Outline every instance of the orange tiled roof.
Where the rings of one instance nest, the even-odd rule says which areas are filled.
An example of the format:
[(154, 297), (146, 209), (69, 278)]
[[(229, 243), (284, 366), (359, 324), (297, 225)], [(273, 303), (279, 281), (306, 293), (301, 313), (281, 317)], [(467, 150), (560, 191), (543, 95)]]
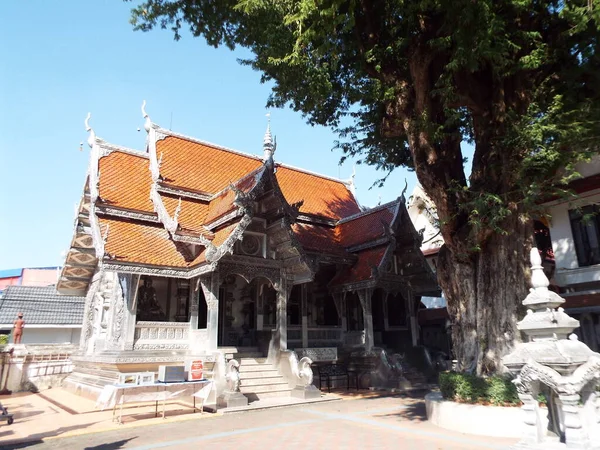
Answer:
[(397, 204), (393, 203), (388, 206), (375, 211), (360, 216), (355, 219), (350, 220), (337, 225), (340, 240), (345, 247), (349, 247), (372, 241), (385, 236), (384, 229), (384, 224), (390, 225), (393, 219), (396, 206)]
[[(194, 233), (207, 234), (207, 230), (203, 227), (208, 211), (208, 203), (197, 200), (182, 198), (180, 213), (178, 217), (178, 221), (181, 228), (185, 231), (190, 231)], [(162, 201), (170, 216), (173, 217), (179, 201), (179, 199), (168, 195), (161, 194)]]
[(334, 254), (347, 254), (339, 242), (336, 235), (336, 229), (329, 227), (320, 225), (301, 223), (296, 223), (292, 224), (292, 229), (298, 241), (305, 250)]
[(169, 136), (156, 142), (156, 149), (158, 157), (162, 157), (160, 172), (166, 183), (195, 191), (207, 192), (213, 194), (221, 191), (230, 183), (238, 180), (261, 166), (262, 162), (260, 159), (213, 147), (173, 136)]
[(352, 282), (357, 282), (367, 280), (371, 278), (372, 270), (373, 267), (378, 267), (382, 260), (388, 246), (381, 246), (362, 251), (357, 253), (358, 259), (352, 267), (345, 268), (336, 275), (330, 283), (333, 286), (339, 285)]
[(240, 219), (239, 218), (236, 222), (229, 225), (219, 230), (214, 233), (214, 238), (212, 242), (214, 246), (218, 247), (222, 245), (223, 243), (235, 229), (239, 223)]
[(112, 206), (154, 213), (153, 206), (149, 197), (152, 182), (149, 167), (149, 160), (143, 157), (117, 151), (99, 159), (99, 194), (106, 204)]
[(195, 258), (191, 258), (185, 244), (172, 241), (168, 233), (161, 224), (145, 224), (137, 222), (102, 217), (99, 219), (101, 227), (109, 226), (105, 249), (107, 253), (114, 256), (117, 261), (147, 265), (186, 268), (205, 262), (204, 250)]
[(277, 166), (276, 177), (282, 192), (288, 203), (293, 204), (300, 201), (304, 202), (300, 209), (300, 213), (318, 215), (337, 220), (360, 212), (360, 209), (352, 194), (344, 183), (284, 166)]
[[(207, 225), (215, 221), (215, 220), (236, 209), (236, 205), (233, 203), (236, 195), (234, 190), (228, 187), (210, 202), (207, 216), (205, 222)], [(235, 187), (244, 193), (248, 193), (256, 186), (262, 167), (233, 183)]]

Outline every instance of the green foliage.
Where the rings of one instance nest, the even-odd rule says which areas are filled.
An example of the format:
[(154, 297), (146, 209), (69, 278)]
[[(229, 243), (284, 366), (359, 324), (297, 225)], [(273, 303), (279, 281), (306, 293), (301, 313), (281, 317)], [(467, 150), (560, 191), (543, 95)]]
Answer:
[(516, 388), (509, 378), (501, 376), (495, 376), (484, 378), (470, 374), (454, 372), (445, 372), (439, 374), (439, 382), (442, 395), (445, 399), (468, 403), (490, 403), (494, 405), (518, 405), (520, 401), (517, 394)]
[[(586, 0), (478, 0), (357, 1), (346, 0), (144, 0), (132, 9), (131, 22), (136, 30), (149, 31), (156, 27), (171, 29), (178, 40), (185, 25), (195, 37), (203, 36), (211, 46), (247, 47), (255, 56), (241, 62), (262, 73), (262, 81), (274, 82), (268, 105), (279, 107), (287, 105), (303, 114), (309, 123), (328, 126), (338, 131), (340, 138), (334, 145), (347, 157), (356, 157), (385, 171), (381, 183), (398, 165), (414, 169), (438, 208), (443, 225), (472, 227), (471, 237), (484, 235), (479, 231), (505, 232), (504, 220), (516, 211), (533, 211), (543, 197), (562, 192), (567, 178), (574, 163), (591, 155), (600, 140), (600, 3)], [(476, 145), (470, 181), (465, 178), (460, 142), (464, 138)], [(476, 238), (470, 248), (480, 248)]]
[(4, 345), (8, 344), (9, 339), (9, 335), (4, 334), (0, 334), (0, 345)]

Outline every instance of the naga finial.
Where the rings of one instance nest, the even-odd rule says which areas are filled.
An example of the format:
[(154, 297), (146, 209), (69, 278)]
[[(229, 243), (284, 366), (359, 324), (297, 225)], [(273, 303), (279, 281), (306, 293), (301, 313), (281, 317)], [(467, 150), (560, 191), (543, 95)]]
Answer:
[(142, 115), (145, 120), (144, 127), (144, 129), (148, 132), (150, 131), (152, 124), (152, 123), (145, 109), (146, 103), (144, 99), (141, 108)]
[(405, 179), (405, 186), (402, 192), (400, 197), (402, 202), (405, 203), (406, 200), (405, 196), (406, 190), (407, 192), (408, 184), (407, 179)]
[(86, 131), (90, 133), (89, 138), (88, 136), (87, 142), (90, 148), (92, 148), (96, 138), (95, 133), (89, 124), (89, 121), (91, 117), (91, 113), (88, 112), (87, 116), (84, 122)]

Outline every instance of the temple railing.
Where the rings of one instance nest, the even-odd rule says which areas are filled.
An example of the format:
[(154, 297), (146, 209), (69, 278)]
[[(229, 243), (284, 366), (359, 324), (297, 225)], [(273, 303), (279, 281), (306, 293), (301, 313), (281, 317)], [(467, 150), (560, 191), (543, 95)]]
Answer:
[(134, 350), (158, 350), (187, 349), (189, 345), (190, 324), (186, 322), (169, 322), (141, 321), (136, 323), (134, 338)]
[[(344, 340), (344, 332), (341, 327), (307, 327), (308, 343), (311, 345), (320, 344), (324, 346), (334, 345), (335, 346), (342, 344)], [(302, 342), (302, 328), (297, 326), (288, 327), (287, 336), (288, 341), (298, 342)]]

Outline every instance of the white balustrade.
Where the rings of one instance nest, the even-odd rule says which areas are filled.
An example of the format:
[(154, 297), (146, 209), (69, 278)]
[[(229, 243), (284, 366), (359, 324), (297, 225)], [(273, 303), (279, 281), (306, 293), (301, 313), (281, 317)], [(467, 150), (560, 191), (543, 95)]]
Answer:
[(187, 349), (189, 346), (189, 323), (185, 322), (169, 322), (141, 321), (136, 323), (134, 338), (134, 350), (141, 350), (145, 349), (151, 350)]

